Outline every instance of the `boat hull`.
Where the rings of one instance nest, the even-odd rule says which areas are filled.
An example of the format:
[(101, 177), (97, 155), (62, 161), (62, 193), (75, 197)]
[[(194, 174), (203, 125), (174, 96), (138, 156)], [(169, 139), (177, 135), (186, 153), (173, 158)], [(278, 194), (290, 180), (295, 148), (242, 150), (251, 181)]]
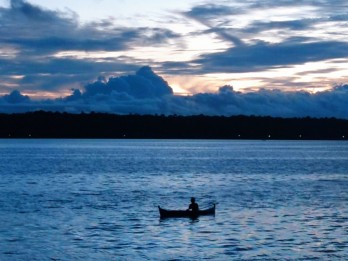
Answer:
[(158, 205), (160, 216), (160, 218), (197, 218), (198, 216), (211, 215), (215, 215), (215, 203), (214, 206), (211, 208), (203, 210), (199, 210), (198, 213), (193, 212), (189, 210), (168, 210), (164, 209), (159, 206)]

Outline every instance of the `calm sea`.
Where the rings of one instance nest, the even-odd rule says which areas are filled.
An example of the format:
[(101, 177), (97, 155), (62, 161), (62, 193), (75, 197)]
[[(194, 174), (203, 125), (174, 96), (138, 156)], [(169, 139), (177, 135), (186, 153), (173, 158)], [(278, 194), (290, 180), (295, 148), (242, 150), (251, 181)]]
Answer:
[[(152, 140), (16, 140), (0, 140), (0, 260), (209, 260), (343, 260), (348, 258), (348, 142), (340, 141), (230, 141)], [(195, 196), (201, 208), (208, 207), (218, 201), (216, 216), (207, 216), (194, 220), (184, 218), (160, 220), (157, 205), (171, 209), (186, 209), (191, 196)]]

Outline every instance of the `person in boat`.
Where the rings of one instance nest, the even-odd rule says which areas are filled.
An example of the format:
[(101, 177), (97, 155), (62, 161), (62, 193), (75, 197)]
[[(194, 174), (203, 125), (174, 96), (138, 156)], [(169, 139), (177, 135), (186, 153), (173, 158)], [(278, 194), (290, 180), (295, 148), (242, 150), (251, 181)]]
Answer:
[(194, 197), (192, 197), (191, 200), (191, 204), (189, 206), (188, 211), (192, 211), (194, 213), (198, 213), (199, 211), (199, 207), (197, 203), (196, 202)]

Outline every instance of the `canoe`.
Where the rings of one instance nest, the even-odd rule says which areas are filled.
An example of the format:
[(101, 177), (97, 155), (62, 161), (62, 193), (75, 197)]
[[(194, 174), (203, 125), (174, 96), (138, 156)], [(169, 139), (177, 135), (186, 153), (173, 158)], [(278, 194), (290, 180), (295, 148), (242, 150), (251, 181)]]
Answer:
[(197, 218), (198, 216), (209, 215), (215, 215), (215, 205), (214, 203), (213, 207), (203, 210), (199, 210), (198, 213), (193, 213), (192, 211), (188, 210), (168, 210), (164, 209), (159, 206), (158, 205), (160, 216), (160, 218), (181, 218), (185, 217), (192, 218)]

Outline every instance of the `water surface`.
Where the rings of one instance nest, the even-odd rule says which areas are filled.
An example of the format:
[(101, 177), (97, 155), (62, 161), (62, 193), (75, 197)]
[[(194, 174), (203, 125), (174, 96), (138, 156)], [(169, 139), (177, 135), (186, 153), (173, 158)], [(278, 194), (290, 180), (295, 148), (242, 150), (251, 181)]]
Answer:
[[(173, 140), (0, 140), (0, 260), (205, 260), (255, 260), (259, 259), (316, 260), (342, 260), (348, 257), (348, 143), (343, 141), (227, 141)], [(167, 208), (187, 208), (191, 196), (195, 196), (202, 209), (218, 201), (216, 217), (201, 217), (197, 220), (184, 219), (172, 219), (160, 220), (157, 205)]]

